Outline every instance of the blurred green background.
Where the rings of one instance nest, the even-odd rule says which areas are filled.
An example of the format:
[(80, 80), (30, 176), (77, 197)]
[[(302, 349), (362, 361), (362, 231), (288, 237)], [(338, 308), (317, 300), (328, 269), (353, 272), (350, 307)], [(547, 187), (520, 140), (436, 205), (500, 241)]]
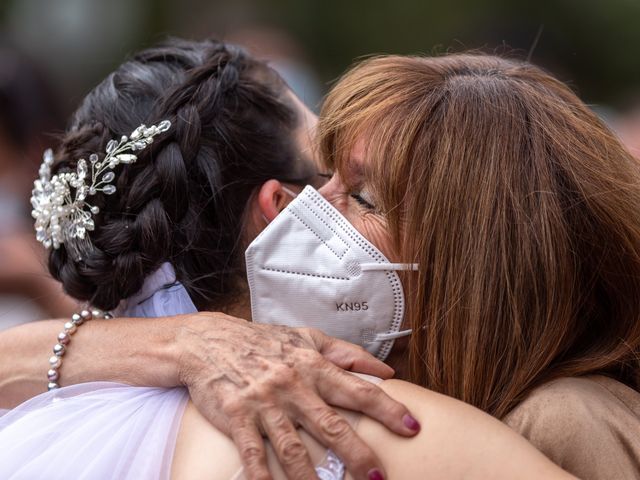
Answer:
[[(480, 48), (485, 51), (511, 52), (525, 59), (538, 36), (539, 40), (532, 54), (532, 61), (547, 68), (571, 85), (586, 102), (624, 110), (637, 103), (640, 87), (640, 0), (559, 0), (555, 1), (459, 0), (440, 2), (413, 0), (342, 0), (241, 0), (231, 1), (197, 0), (1, 0), (0, 19), (5, 38), (43, 66), (62, 98), (62, 109), (68, 113), (87, 90), (131, 52), (169, 35), (197, 38), (214, 35), (224, 39), (244, 40), (247, 32), (278, 33), (282, 49), (306, 63), (309, 72), (317, 81), (319, 94), (358, 57), (373, 53), (436, 53)], [(259, 44), (270, 43), (259, 36), (253, 39)]]

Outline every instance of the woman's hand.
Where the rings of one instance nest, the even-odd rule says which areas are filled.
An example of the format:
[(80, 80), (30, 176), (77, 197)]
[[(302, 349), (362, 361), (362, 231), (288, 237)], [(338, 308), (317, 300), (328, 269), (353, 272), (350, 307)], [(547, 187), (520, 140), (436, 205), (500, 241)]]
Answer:
[[(384, 470), (372, 450), (359, 439), (346, 421), (326, 404), (359, 411), (379, 421), (398, 434), (407, 436), (417, 433), (417, 425), (404, 406), (393, 400), (374, 385), (344, 371), (345, 369), (385, 378), (392, 377), (393, 370), (367, 353), (360, 347), (328, 337), (314, 330), (259, 325), (218, 313), (200, 313), (173, 317), (97, 320), (85, 323), (73, 336), (60, 371), (61, 386), (94, 381), (110, 381), (139, 386), (171, 387), (185, 385), (198, 409), (217, 428), (229, 435), (238, 447), (249, 479), (269, 478), (262, 435), (267, 435), (290, 478), (307, 480), (316, 474), (295, 429), (299, 425), (341, 457), (355, 479), (364, 479), (372, 469)], [(50, 320), (21, 325), (0, 333), (0, 408), (11, 408), (46, 389), (47, 360), (64, 320)]]
[(268, 437), (289, 478), (298, 479), (315, 478), (315, 471), (306, 450), (295, 429), (299, 425), (339, 456), (355, 479), (379, 478), (372, 471), (384, 472), (380, 462), (373, 452), (356, 434), (347, 422), (327, 404), (361, 412), (379, 421), (395, 433), (406, 436), (416, 434), (420, 428), (403, 405), (393, 400), (376, 386), (344, 371), (344, 369), (390, 379), (394, 371), (358, 346), (328, 337), (316, 330), (258, 325), (217, 313), (202, 313), (192, 316), (180, 330), (177, 343), (180, 353), (179, 381), (187, 386), (194, 404), (213, 425), (231, 437), (239, 450), (247, 476), (251, 479), (269, 479), (263, 435)]

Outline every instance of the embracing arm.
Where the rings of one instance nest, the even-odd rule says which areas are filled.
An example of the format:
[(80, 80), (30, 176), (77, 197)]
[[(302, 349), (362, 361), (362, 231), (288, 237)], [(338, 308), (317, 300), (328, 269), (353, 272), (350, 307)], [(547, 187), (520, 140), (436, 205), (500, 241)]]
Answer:
[[(111, 381), (140, 386), (179, 386), (178, 346), (175, 337), (179, 326), (187, 318), (167, 318), (114, 319), (107, 321), (90, 321), (82, 325), (73, 336), (60, 371), (62, 386), (92, 381)], [(0, 332), (0, 408), (11, 408), (33, 396), (45, 392), (47, 384), (46, 373), (48, 367), (47, 360), (53, 354), (52, 348), (66, 320), (47, 320), (22, 325)]]
[[(567, 480), (575, 478), (555, 465), (517, 433), (493, 417), (465, 403), (402, 381), (392, 380), (381, 383), (381, 387), (391, 396), (406, 403), (425, 427), (415, 438), (410, 439), (398, 437), (371, 418), (362, 417), (356, 427), (357, 433), (375, 449), (390, 479), (503, 480), (519, 479), (524, 480)], [(230, 479), (241, 466), (236, 447), (201, 417), (190, 404), (183, 417), (172, 465), (172, 480)], [(314, 462), (319, 463), (327, 452), (310, 435), (302, 434), (304, 444), (313, 454)], [(287, 478), (273, 452), (269, 449), (269, 466), (276, 480)]]
[[(367, 478), (367, 472), (373, 468), (383, 469), (378, 459), (347, 424), (340, 420), (329, 404), (363, 412), (377, 419), (396, 433), (408, 436), (416, 434), (407, 408), (390, 398), (380, 389), (345, 372), (342, 368), (387, 378), (394, 374), (392, 370), (359, 347), (326, 336), (315, 330), (257, 325), (222, 314), (203, 313), (165, 318), (94, 320), (82, 325), (73, 336), (60, 371), (62, 385), (101, 380), (144, 386), (186, 386), (195, 405), (210, 422), (233, 439), (239, 450), (249, 478), (268, 478), (263, 433), (283, 448), (276, 454), (286, 461), (290, 478), (310, 478), (312, 468), (306, 449), (302, 448), (294, 426), (302, 425), (317, 432), (322, 442), (343, 456), (347, 465), (356, 478)], [(10, 407), (46, 388), (47, 359), (63, 321), (52, 320), (23, 325), (0, 333), (0, 407)], [(274, 425), (264, 416), (269, 406), (269, 419), (278, 414), (281, 421)]]

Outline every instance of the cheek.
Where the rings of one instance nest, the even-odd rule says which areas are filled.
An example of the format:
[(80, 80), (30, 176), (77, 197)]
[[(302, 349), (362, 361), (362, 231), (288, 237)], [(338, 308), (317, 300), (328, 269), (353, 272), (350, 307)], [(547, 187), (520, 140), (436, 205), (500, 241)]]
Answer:
[(365, 213), (364, 215), (360, 215), (358, 219), (351, 223), (358, 231), (362, 235), (377, 248), (392, 262), (399, 262), (398, 256), (393, 247), (387, 223), (383, 217), (379, 215)]
[(368, 213), (345, 193), (345, 189), (334, 177), (323, 187), (319, 191), (323, 197), (337, 209), (356, 230), (377, 248), (392, 262), (398, 262), (397, 255), (392, 246), (391, 235), (390, 237), (387, 223), (383, 217), (379, 215)]

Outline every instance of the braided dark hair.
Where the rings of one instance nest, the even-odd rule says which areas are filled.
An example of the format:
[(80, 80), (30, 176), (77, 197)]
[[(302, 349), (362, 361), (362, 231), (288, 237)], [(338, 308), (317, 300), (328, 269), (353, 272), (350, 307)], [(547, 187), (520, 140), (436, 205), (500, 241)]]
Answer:
[(117, 193), (112, 196), (95, 195), (91, 201), (102, 209), (96, 217), (96, 230), (90, 233), (91, 247), (78, 261), (63, 246), (50, 252), (49, 267), (52, 275), (62, 283), (66, 292), (99, 308), (112, 309), (141, 288), (145, 278), (166, 261), (170, 262), (198, 308), (218, 308), (232, 299), (244, 274), (241, 238), (244, 209), (255, 189), (270, 178), (293, 183), (306, 183), (313, 174), (312, 167), (300, 163), (293, 133), (299, 121), (284, 83), (273, 70), (238, 47), (211, 40), (196, 42), (172, 39), (162, 45), (142, 51), (111, 74), (86, 97), (77, 111), (56, 155), (55, 169), (75, 168), (76, 160), (95, 152), (103, 152), (106, 141), (129, 133), (140, 124), (151, 125), (165, 119), (172, 121), (171, 129), (140, 154), (137, 163), (117, 168)]

